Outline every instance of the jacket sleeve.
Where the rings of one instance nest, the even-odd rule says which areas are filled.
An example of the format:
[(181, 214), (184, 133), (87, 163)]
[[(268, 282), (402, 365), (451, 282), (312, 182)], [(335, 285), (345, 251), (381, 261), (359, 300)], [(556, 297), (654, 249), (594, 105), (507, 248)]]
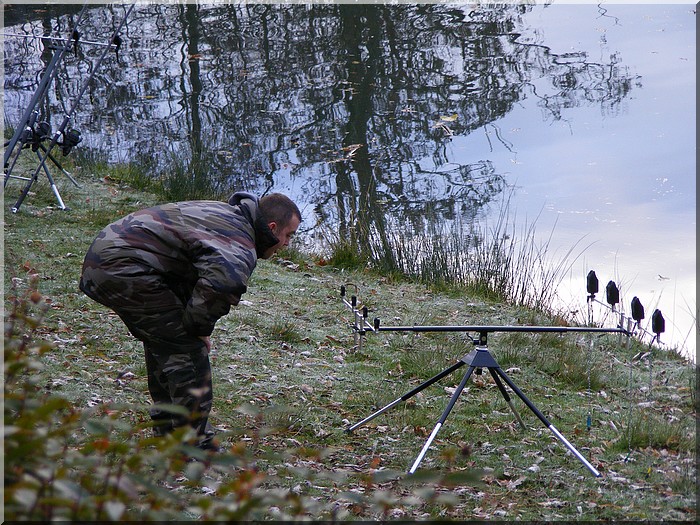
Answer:
[(199, 277), (195, 285), (183, 316), (183, 325), (188, 333), (198, 336), (210, 336), (218, 319), (229, 313), (231, 305), (238, 305), (242, 295), (247, 291), (247, 282), (255, 267), (257, 259), (254, 248), (250, 249), (245, 246), (233, 243), (224, 248), (215, 248), (210, 246), (202, 249), (195, 258), (194, 263)]

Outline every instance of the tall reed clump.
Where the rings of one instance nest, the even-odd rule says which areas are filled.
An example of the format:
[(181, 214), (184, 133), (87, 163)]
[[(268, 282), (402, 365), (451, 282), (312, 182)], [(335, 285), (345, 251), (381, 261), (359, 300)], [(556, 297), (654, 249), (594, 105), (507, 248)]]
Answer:
[[(557, 259), (549, 249), (554, 229), (542, 242), (536, 233), (536, 222), (526, 223), (517, 231), (515, 217), (511, 215), (507, 199), (492, 226), (486, 221), (465, 223), (458, 219), (450, 223), (426, 220), (421, 232), (416, 232), (413, 225), (396, 222), (381, 230), (367, 225), (362, 221), (354, 221), (354, 230), (365, 230), (349, 239), (330, 232), (325, 237), (332, 250), (331, 262), (341, 260), (347, 263), (361, 261), (382, 273), (398, 274), (417, 279), (436, 288), (463, 288), (481, 296), (547, 312), (551, 311), (558, 287), (578, 256), (575, 252), (578, 243)], [(357, 239), (365, 239), (364, 244)]]
[(171, 152), (166, 168), (161, 169), (158, 176), (160, 187), (159, 192), (165, 200), (171, 201), (194, 200), (199, 199), (203, 200), (212, 199), (219, 200), (228, 195), (228, 189), (220, 183), (215, 175), (214, 156), (196, 152), (190, 154), (190, 158), (183, 157)]
[(549, 250), (555, 226), (545, 240), (538, 240), (536, 233), (537, 217), (533, 223), (524, 222), (520, 231), (516, 230), (516, 217), (510, 217), (507, 202), (498, 217), (494, 226), (490, 228), (485, 224), (476, 238), (480, 239), (469, 255), (469, 285), (478, 289), (485, 289), (515, 305), (528, 307), (540, 311), (551, 311), (558, 287), (580, 254), (574, 254), (579, 242), (570, 247), (559, 259)]
[(111, 164), (105, 159), (103, 154), (94, 150), (85, 150), (80, 152), (80, 161), (88, 165), (93, 173), (102, 177), (125, 183), (138, 190), (150, 192), (162, 201), (177, 201), (203, 199), (221, 200), (232, 193), (226, 174), (220, 173), (214, 152), (205, 150), (192, 144), (190, 150), (174, 152), (165, 150), (160, 158), (139, 158), (136, 162)]

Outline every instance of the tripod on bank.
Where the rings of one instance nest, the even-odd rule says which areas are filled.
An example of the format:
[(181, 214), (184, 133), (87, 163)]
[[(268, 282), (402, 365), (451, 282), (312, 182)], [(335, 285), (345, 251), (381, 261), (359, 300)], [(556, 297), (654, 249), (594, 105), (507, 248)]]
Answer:
[[(38, 179), (39, 169), (43, 169), (61, 210), (67, 209), (59, 192), (57, 186), (47, 165), (47, 158), (77, 187), (81, 187), (72, 176), (60, 163), (51, 152), (42, 142), (51, 139), (51, 127), (49, 123), (44, 121), (36, 123), (40, 113), (34, 109), (24, 130), (19, 136), (15, 144), (19, 144), (19, 150), (12, 162), (5, 165), (5, 186), (10, 178), (26, 181), (26, 189), (22, 195), (27, 195), (30, 188)], [(13, 168), (19, 157), (19, 151), (30, 148), (36, 153), (39, 163), (39, 167), (31, 178), (12, 174)], [(61, 145), (64, 157), (81, 141), (80, 134), (77, 130), (71, 129), (63, 134), (63, 142), (57, 145)], [(11, 211), (16, 212), (21, 204), (21, 199)], [(13, 141), (6, 141), (3, 147), (8, 148)]]
[(488, 350), (487, 337), (490, 332), (593, 332), (620, 333), (630, 336), (629, 332), (620, 328), (519, 326), (408, 326), (386, 327), (380, 326), (380, 320), (376, 317), (372, 326), (367, 321), (367, 309), (357, 310), (357, 298), (353, 296), (350, 304), (345, 299), (345, 287), (340, 288), (344, 303), (352, 308), (355, 318), (354, 330), (361, 337), (368, 331), (457, 332), (477, 332), (480, 336), (472, 341), (476, 348), (452, 365), (357, 423), (347, 428), (346, 432), (352, 432), (402, 402), (407, 400), (466, 364), (468, 368), (456, 390), (452, 395), (445, 409), (408, 472), (413, 475), (423, 459), (433, 441), (449, 415), (471, 376), (475, 372), (479, 375), (485, 367), (489, 371), (502, 395), (522, 428), (526, 427), (516, 411), (504, 386), (504, 381), (510, 388), (541, 421), (594, 476), (601, 477), (600, 473), (547, 419), (506, 374)]
[[(3, 35), (20, 38), (24, 37), (39, 38), (49, 43), (47, 49), (52, 50), (52, 56), (44, 71), (37, 87), (17, 126), (11, 139), (4, 144), (3, 166), (4, 170), (4, 187), (10, 179), (19, 179), (27, 182), (12, 209), (12, 213), (16, 213), (43, 171), (46, 176), (61, 209), (67, 209), (47, 165), (47, 158), (66, 175), (75, 186), (80, 187), (70, 173), (65, 170), (51, 153), (55, 146), (60, 145), (65, 156), (82, 141), (80, 132), (68, 127), (83, 95), (88, 88), (100, 65), (111, 50), (118, 51), (121, 44), (120, 32), (135, 4), (130, 5), (126, 13), (114, 31), (110, 43), (86, 42), (92, 45), (102, 45), (103, 50), (91, 69), (91, 73), (78, 92), (72, 104), (65, 114), (57, 131), (52, 134), (52, 127), (48, 121), (37, 122), (39, 115), (37, 108), (42, 100), (48, 96), (50, 86), (57, 76), (58, 66), (71, 48), (77, 51), (80, 35), (78, 28), (85, 15), (88, 5), (84, 4), (76, 21), (70, 39), (64, 39), (32, 35)], [(13, 175), (12, 172), (22, 150), (30, 147), (36, 153), (39, 163), (31, 176), (27, 177)], [(50, 141), (47, 147), (41, 143), (46, 140)]]

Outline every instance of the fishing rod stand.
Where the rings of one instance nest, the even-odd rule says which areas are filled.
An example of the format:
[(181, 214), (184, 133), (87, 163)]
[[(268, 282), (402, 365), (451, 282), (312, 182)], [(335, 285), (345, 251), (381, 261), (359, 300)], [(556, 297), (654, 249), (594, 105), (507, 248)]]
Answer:
[(368, 316), (367, 307), (358, 310), (356, 296), (352, 296), (350, 303), (345, 298), (345, 287), (341, 287), (341, 296), (344, 303), (352, 309), (354, 317), (354, 328), (356, 340), (368, 332), (393, 331), (422, 332), (475, 332), (479, 336), (475, 338), (469, 337), (476, 348), (447, 368), (345, 430), (350, 433), (387, 411), (414, 396), (423, 390), (464, 366), (468, 366), (467, 370), (417, 457), (408, 472), (414, 474), (463, 391), (473, 372), (480, 376), (484, 368), (488, 370), (500, 392), (522, 428), (527, 429), (515, 409), (504, 385), (504, 382), (572, 454), (596, 477), (601, 477), (600, 473), (559, 431), (535, 406), (501, 368), (488, 349), (488, 334), (496, 332), (552, 332), (557, 333), (584, 332), (621, 333), (630, 336), (629, 332), (619, 328), (537, 326), (382, 326), (378, 317), (370, 324), (366, 320)]
[(359, 351), (362, 351), (365, 334), (369, 331), (374, 331), (374, 327), (367, 322), (369, 309), (365, 306), (358, 308), (357, 295), (352, 295), (349, 302), (346, 298), (346, 290), (345, 286), (341, 286), (341, 299), (345, 305), (349, 307), (353, 314), (353, 324), (351, 325), (353, 330), (355, 345)]
[[(61, 164), (43, 143), (47, 140), (51, 140), (51, 126), (46, 122), (37, 122), (39, 115), (38, 110), (33, 110), (24, 132), (20, 135), (16, 144), (19, 145), (18, 151), (12, 162), (5, 165), (5, 186), (9, 179), (14, 179), (26, 181), (29, 187), (38, 180), (38, 170), (32, 178), (12, 174), (13, 167), (19, 157), (20, 150), (30, 149), (35, 152), (39, 162), (39, 166), (46, 176), (61, 210), (67, 209), (47, 164), (48, 159), (77, 187), (81, 187), (72, 175)], [(63, 143), (57, 143), (61, 148), (65, 157), (81, 140), (80, 134), (77, 130), (71, 130), (63, 134)], [(12, 212), (16, 213), (19, 206), (12, 207)], [(7, 141), (3, 146), (7, 149), (11, 141)]]
[[(35, 129), (39, 113), (37, 109), (47, 96), (51, 85), (57, 77), (58, 65), (69, 50), (71, 40), (77, 55), (80, 34), (77, 30), (86, 12), (87, 4), (83, 5), (73, 29), (71, 39), (41, 38), (51, 43), (47, 48), (53, 50), (51, 59), (45, 68), (35, 91), (18, 124), (12, 137), (6, 144), (3, 156), (4, 188), (10, 179), (18, 179), (27, 181), (11, 211), (16, 213), (43, 171), (49, 181), (52, 190), (62, 211), (67, 209), (47, 165), (47, 159), (54, 163), (71, 181), (78, 188), (78, 183), (56, 160), (50, 153), (55, 146), (61, 146), (64, 157), (81, 141), (80, 132), (68, 126), (72, 119), (80, 100), (87, 89), (107, 54), (112, 50), (118, 51), (121, 43), (120, 32), (135, 5), (133, 2), (113, 33), (109, 44), (105, 44), (101, 54), (92, 66), (90, 75), (82, 85), (65, 115), (57, 131), (51, 135), (51, 125), (47, 122), (40, 122)], [(31, 177), (13, 176), (12, 172), (22, 150), (29, 147), (38, 155), (39, 163)], [(50, 142), (47, 147), (40, 143), (47, 138)]]

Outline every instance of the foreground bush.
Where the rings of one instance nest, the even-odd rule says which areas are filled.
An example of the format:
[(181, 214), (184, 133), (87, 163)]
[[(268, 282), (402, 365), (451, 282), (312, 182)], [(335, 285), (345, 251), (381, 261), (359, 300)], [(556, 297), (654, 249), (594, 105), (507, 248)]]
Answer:
[[(14, 306), (5, 319), (4, 359), (5, 369), (5, 423), (5, 518), (12, 520), (143, 520), (202, 519), (251, 519), (269, 512), (270, 507), (283, 508), (288, 494), (260, 490), (264, 476), (255, 470), (243, 456), (229, 453), (211, 457), (188, 444), (192, 432), (183, 429), (166, 438), (151, 438), (147, 423), (132, 422), (135, 413), (145, 413), (145, 407), (121, 406), (105, 403), (82, 409), (44, 387), (51, 379), (43, 373), (42, 356), (53, 350), (52, 345), (38, 340), (43, 318), (49, 305), (36, 290), (37, 275), (28, 270), (27, 279), (13, 279), (15, 296), (9, 298)], [(17, 289), (24, 284), (28, 285), (20, 297)]]
[[(68, 399), (51, 391), (51, 380), (43, 361), (55, 348), (39, 338), (46, 328), (41, 324), (51, 304), (37, 290), (38, 275), (29, 267), (25, 278), (13, 278), (11, 293), (6, 302), (12, 305), (5, 317), (4, 359), (5, 515), (6, 520), (135, 521), (166, 520), (337, 519), (358, 516), (386, 517), (390, 511), (404, 504), (450, 506), (454, 503), (438, 488), (474, 479), (471, 473), (423, 476), (406, 483), (397, 482), (400, 472), (374, 470), (368, 473), (350, 473), (339, 470), (320, 472), (291, 465), (289, 458), (301, 455), (310, 461), (323, 455), (323, 451), (304, 447), (295, 451), (250, 453), (244, 442), (233, 443), (227, 452), (211, 456), (190, 445), (195, 437), (191, 430), (182, 429), (165, 438), (152, 438), (145, 406), (98, 402), (87, 408), (77, 406)], [(292, 473), (296, 481), (294, 487), (286, 488), (284, 480), (259, 470), (256, 464), (260, 461), (279, 466), (280, 475)], [(302, 488), (320, 484), (336, 485), (335, 498), (324, 499), (305, 493)], [(359, 491), (337, 490), (338, 484), (363, 488)], [(382, 483), (399, 487), (395, 493), (382, 489)]]

